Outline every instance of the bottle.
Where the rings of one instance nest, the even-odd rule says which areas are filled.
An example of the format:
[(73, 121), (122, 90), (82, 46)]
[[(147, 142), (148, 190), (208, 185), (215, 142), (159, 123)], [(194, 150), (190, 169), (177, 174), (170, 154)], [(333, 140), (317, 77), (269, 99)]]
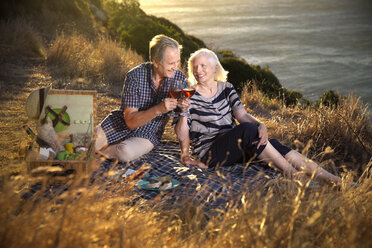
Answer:
[(36, 135), (32, 130), (31, 128), (26, 125), (23, 125), (23, 130), (24, 128), (29, 137), (33, 140), (35, 139)]
[(38, 137), (37, 136), (32, 130), (32, 129), (27, 126), (28, 125), (23, 125), (23, 127), (28, 135), (31, 139), (32, 140), (34, 140), (36, 137), (36, 142), (39, 146), (40, 147), (47, 148), (51, 148), (51, 147), (47, 142), (42, 139)]

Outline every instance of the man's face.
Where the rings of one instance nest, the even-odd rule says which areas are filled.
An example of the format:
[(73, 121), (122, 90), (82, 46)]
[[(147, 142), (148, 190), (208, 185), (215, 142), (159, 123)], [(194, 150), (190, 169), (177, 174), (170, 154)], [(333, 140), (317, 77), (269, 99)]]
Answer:
[(175, 72), (178, 68), (180, 61), (180, 52), (178, 48), (168, 47), (167, 46), (164, 53), (164, 57), (162, 62), (160, 62), (156, 60), (153, 61), (155, 73), (162, 78), (171, 78), (174, 76)]

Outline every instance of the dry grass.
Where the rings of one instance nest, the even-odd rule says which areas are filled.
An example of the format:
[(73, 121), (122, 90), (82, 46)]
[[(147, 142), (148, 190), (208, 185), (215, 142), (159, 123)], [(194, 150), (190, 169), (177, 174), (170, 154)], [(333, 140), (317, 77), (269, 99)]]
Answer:
[(308, 189), (308, 185), (304, 185), (283, 179), (269, 184), (264, 191), (260, 189), (252, 192), (243, 193), (238, 206), (231, 201), (231, 207), (207, 220), (200, 206), (193, 206), (186, 202), (179, 208), (167, 211), (159, 200), (147, 201), (139, 200), (134, 204), (135, 196), (131, 190), (136, 181), (120, 182), (114, 183), (110, 182), (100, 183), (88, 186), (86, 178), (82, 178), (78, 188), (73, 181), (67, 182), (71, 189), (52, 199), (42, 198), (43, 190), (39, 191), (32, 199), (21, 200), (21, 195), (30, 189), (30, 178), (18, 176), (18, 178), (7, 182), (3, 185), (0, 200), (0, 217), (2, 224), (0, 228), (0, 243), (5, 247), (182, 247), (370, 247), (372, 243), (370, 238), (372, 225), (372, 179), (368, 178), (361, 182), (361, 186), (357, 188), (342, 187), (338, 190), (329, 187), (313, 190)]
[[(26, 173), (21, 173), (2, 182), (0, 196), (0, 243), (5, 247), (195, 247), (370, 247), (372, 243), (371, 237), (372, 223), (372, 179), (367, 169), (359, 181), (361, 186), (356, 188), (348, 187), (356, 175), (351, 171), (343, 174), (344, 184), (340, 189), (326, 186), (316, 189), (310, 189), (308, 184), (281, 178), (253, 191), (242, 192), (242, 197), (230, 203), (230, 207), (216, 215), (206, 217), (202, 207), (190, 204), (192, 196), (178, 208), (169, 210), (158, 197), (150, 201), (138, 200), (137, 196), (132, 190), (136, 181), (123, 182), (107, 181), (89, 185), (86, 176), (76, 181), (67, 178), (63, 184), (71, 188), (54, 197), (44, 197), (44, 192), (54, 191), (47, 183), (31, 198), (26, 200), (22, 198), (23, 194), (30, 191), (35, 180)], [(271, 103), (257, 92), (244, 92), (242, 98), (247, 106), (254, 106), (249, 111), (267, 122), (272, 135), (281, 136), (281, 132), (285, 132), (283, 136), (287, 143), (305, 133), (302, 129), (294, 128), (306, 121), (314, 120), (313, 125), (320, 125), (315, 116), (319, 111), (297, 108), (278, 109), (279, 103)], [(113, 105), (118, 104), (118, 100), (100, 96), (99, 103), (107, 102)], [(344, 113), (351, 110), (354, 114), (360, 103), (355, 102), (356, 106), (343, 109)], [(357, 162), (355, 166), (372, 167), (372, 163)], [(101, 115), (105, 116), (111, 108), (100, 108)], [(312, 119), (304, 119), (309, 113), (313, 113)], [(365, 120), (355, 115), (353, 120)], [(371, 141), (365, 140), (367, 148)], [(266, 106), (274, 106), (269, 110)], [(346, 105), (351, 100), (345, 100)], [(340, 129), (340, 125), (333, 128)]]
[(338, 107), (330, 106), (332, 107), (323, 106), (317, 109), (312, 107), (305, 107), (300, 105), (293, 107), (286, 107), (276, 100), (269, 100), (263, 96), (261, 92), (254, 88), (249, 93), (247, 89), (243, 90), (242, 99), (243, 104), (248, 107), (248, 111), (262, 119), (268, 126), (270, 135), (282, 141), (286, 144), (293, 147), (293, 143), (298, 150), (306, 150), (307, 155), (311, 157), (315, 160), (326, 165), (331, 166), (327, 169), (334, 169), (334, 165), (339, 168), (344, 167), (349, 170), (357, 171), (360, 173), (366, 168), (366, 164), (370, 161), (372, 154), (372, 129), (367, 106), (361, 103), (359, 98), (351, 94), (346, 98), (340, 98), (340, 103)]
[[(339, 189), (325, 186), (319, 189), (309, 189), (308, 185), (282, 178), (252, 192), (243, 192), (239, 207), (232, 201), (229, 209), (207, 220), (201, 206), (193, 206), (187, 201), (178, 208), (171, 210), (166, 209), (159, 197), (152, 201), (133, 201), (136, 196), (131, 190), (135, 182), (99, 182), (89, 186), (85, 177), (78, 183), (66, 179), (64, 185), (68, 185), (70, 189), (55, 197), (44, 197), (44, 192), (54, 190), (49, 185), (45, 185), (44, 189), (37, 192), (35, 196), (27, 200), (23, 199), (22, 195), (31, 190), (35, 179), (24, 172), (25, 164), (18, 164), (12, 171), (13, 177), (4, 177), (0, 185), (0, 245), (6, 247), (194, 247), (370, 247), (372, 243), (370, 238), (372, 227), (372, 178), (366, 169), (359, 182), (361, 186), (357, 188), (348, 188), (355, 175), (352, 171), (343, 174), (345, 184)], [(309, 151), (299, 143), (307, 143), (308, 135), (324, 127), (318, 118), (330, 123), (340, 139), (346, 138), (344, 144), (353, 145), (359, 142), (356, 136), (349, 140), (347, 130), (340, 130), (346, 125), (341, 120), (330, 122), (340, 114), (352, 117), (354, 121), (351, 125), (358, 130), (364, 130), (360, 136), (366, 148), (371, 147), (371, 139), (366, 139), (369, 131), (362, 105), (353, 98), (348, 99), (337, 109), (323, 108), (319, 110), (296, 108), (282, 108), (281, 103), (268, 100), (259, 91), (243, 92), (242, 99), (248, 111), (266, 122), (272, 135), (292, 146), (295, 139), (303, 141), (294, 143), (304, 152)], [(22, 108), (20, 101), (24, 101), (30, 90), (38, 86), (39, 80), (27, 81), (27, 88), (18, 93), (16, 102), (8, 101), (2, 104), (8, 106), (0, 109), (2, 116), (11, 115), (8, 119), (2, 117), (1, 128), (17, 138), (5, 140), (2, 158), (22, 137), (18, 116)], [(320, 163), (332, 161), (335, 167), (342, 166), (344, 157), (335, 152), (329, 153), (325, 151), (324, 147), (332, 146), (331, 139), (319, 138), (320, 148), (313, 143), (311, 155), (318, 152), (323, 156), (313, 158)], [(98, 114), (101, 121), (120, 101), (100, 94), (98, 98)], [(351, 168), (368, 168), (372, 163), (351, 162)], [(165, 137), (174, 138), (173, 131), (169, 125)], [(34, 71), (32, 77), (46, 77), (40, 72)], [(17, 108), (12, 112), (7, 112), (12, 106)], [(333, 134), (328, 128), (325, 136)], [(43, 84), (47, 84), (48, 79), (43, 78)]]
[[(106, 86), (110, 85), (121, 87), (123, 83), (127, 71), (137, 65), (143, 62), (143, 58), (131, 50), (123, 47), (118, 43), (107, 38), (102, 37), (97, 41), (89, 41), (83, 36), (78, 34), (74, 34), (70, 36), (66, 36), (62, 34), (56, 38), (47, 53), (47, 61), (51, 71), (55, 76), (69, 81), (73, 88), (81, 88), (79, 89), (89, 88), (102, 89)], [(67, 85), (61, 85), (63, 88)]]
[(18, 18), (10, 21), (0, 21), (0, 50), (3, 55), (16, 57), (23, 56), (33, 57), (34, 56), (44, 56), (46, 52), (45, 53), (45, 48), (40, 34), (30, 23), (23, 19)]
[[(372, 179), (369, 171), (372, 145), (371, 127), (366, 108), (356, 97), (351, 95), (342, 101), (338, 108), (326, 107), (315, 109), (302, 107), (284, 108), (280, 102), (267, 99), (257, 90), (243, 92), (242, 101), (249, 112), (264, 121), (269, 129), (270, 135), (307, 154), (323, 166), (340, 172), (343, 167), (351, 170), (343, 173), (344, 184), (341, 188), (325, 187), (310, 190), (309, 185), (283, 178), (250, 192), (243, 192), (238, 205), (232, 201), (229, 208), (207, 219), (201, 206), (195, 206), (186, 201), (180, 207), (169, 210), (158, 197), (153, 201), (134, 200), (138, 198), (132, 191), (135, 181), (125, 182), (106, 181), (88, 185), (88, 176), (76, 179), (63, 178), (64, 186), (70, 186), (68, 190), (49, 198), (44, 193), (55, 189), (46, 183), (30, 200), (22, 198), (23, 194), (32, 190), (35, 178), (30, 177), (25, 171), (25, 164), (12, 160), (11, 154), (15, 153), (24, 139), (24, 134), (20, 127), (24, 123), (32, 124), (25, 117), (23, 104), (31, 90), (53, 83), (53, 88), (96, 89), (103, 93), (98, 96), (98, 116), (99, 122), (114, 108), (119, 106), (120, 98), (107, 97), (106, 91), (120, 92), (125, 74), (129, 69), (144, 61), (141, 57), (108, 38), (88, 39), (100, 32), (91, 28), (97, 24), (89, 20), (76, 24), (69, 23), (61, 27), (62, 16), (53, 12), (53, 8), (44, 6), (38, 23), (51, 24), (40, 27), (41, 32), (49, 33), (48, 40), (56, 30), (65, 30), (64, 34), (57, 35), (49, 49), (45, 49), (39, 32), (26, 21), (20, 19), (0, 23), (2, 60), (6, 61), (8, 54), (17, 58), (21, 55), (32, 56), (47, 55), (47, 68), (43, 62), (23, 61), (19, 64), (5, 63), (7, 70), (1, 73), (0, 90), (8, 89), (11, 83), (16, 90), (8, 90), (3, 95), (0, 111), (1, 150), (0, 203), (0, 247), (208, 247), (372, 247)], [(168, 124), (164, 138), (175, 139), (172, 127)], [(82, 23), (87, 23), (86, 28), (90, 35), (82, 35), (74, 32), (81, 29)], [(360, 187), (349, 188), (356, 175), (360, 176)]]

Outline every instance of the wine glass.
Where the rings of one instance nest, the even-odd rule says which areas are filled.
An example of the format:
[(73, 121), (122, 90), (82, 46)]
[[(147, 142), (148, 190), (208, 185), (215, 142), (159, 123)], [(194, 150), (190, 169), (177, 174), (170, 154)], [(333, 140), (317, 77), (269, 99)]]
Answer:
[(196, 90), (195, 90), (194, 86), (188, 86), (187, 88), (183, 88), (182, 91), (182, 95), (183, 97), (188, 98), (192, 97), (195, 93)]
[[(171, 97), (178, 100), (179, 99), (183, 96), (182, 92), (183, 86), (183, 81), (181, 80), (174, 80), (172, 84), (171, 84), (169, 89), (169, 93)], [(175, 111), (173, 110), (168, 113), (168, 116), (176, 116)]]

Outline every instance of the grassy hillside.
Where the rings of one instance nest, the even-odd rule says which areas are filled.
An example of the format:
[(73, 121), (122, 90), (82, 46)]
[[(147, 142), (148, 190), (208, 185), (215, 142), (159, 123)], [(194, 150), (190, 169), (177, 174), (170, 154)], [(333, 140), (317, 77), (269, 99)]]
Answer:
[[(192, 197), (178, 208), (165, 211), (161, 199), (132, 201), (136, 196), (132, 190), (136, 181), (128, 183), (109, 181), (88, 185), (87, 175), (75, 180), (63, 178), (63, 188), (50, 186), (46, 177), (43, 184), (34, 184), (38, 179), (26, 173), (26, 163), (20, 159), (28, 142), (21, 127), (25, 123), (35, 129), (35, 124), (26, 118), (24, 104), (29, 93), (36, 88), (51, 84), (58, 89), (94, 89), (99, 91), (97, 115), (99, 122), (113, 109), (119, 106), (120, 92), (125, 74), (132, 67), (146, 60), (142, 52), (124, 43), (129, 36), (113, 32), (108, 5), (113, 1), (61, 0), (16, 1), (0, 1), (0, 65), (0, 198), (0, 247), (267, 247), (371, 247), (372, 213), (372, 179), (371, 175), (372, 131), (366, 107), (353, 95), (342, 97), (328, 94), (317, 108), (299, 104), (288, 106), (285, 102), (287, 98), (269, 98), (260, 68), (251, 67), (256, 82), (241, 87), (241, 99), (247, 111), (266, 123), (271, 137), (275, 137), (316, 161), (328, 170), (343, 177), (345, 183), (340, 187), (325, 186), (310, 190), (309, 185), (289, 178), (281, 178), (253, 191), (243, 192), (238, 205), (231, 204), (229, 208), (208, 219), (200, 206), (190, 204)], [(173, 27), (174, 32), (184, 33), (166, 21), (153, 17), (145, 17), (144, 23), (152, 21), (166, 28)], [(175, 139), (172, 127), (168, 124), (164, 139)], [(43, 196), (46, 191), (62, 190), (57, 196), (49, 198)], [(21, 195), (36, 189), (36, 194), (26, 201)], [(225, 58), (240, 59), (227, 52), (220, 52)], [(360, 182), (360, 187), (350, 188), (351, 181)], [(183, 34), (197, 45), (198, 39)], [(135, 1), (125, 1), (130, 4), (139, 10)], [(117, 9), (118, 14), (129, 10)], [(267, 72), (269, 77), (275, 80), (275, 76)], [(92, 167), (99, 167), (99, 160)]]

